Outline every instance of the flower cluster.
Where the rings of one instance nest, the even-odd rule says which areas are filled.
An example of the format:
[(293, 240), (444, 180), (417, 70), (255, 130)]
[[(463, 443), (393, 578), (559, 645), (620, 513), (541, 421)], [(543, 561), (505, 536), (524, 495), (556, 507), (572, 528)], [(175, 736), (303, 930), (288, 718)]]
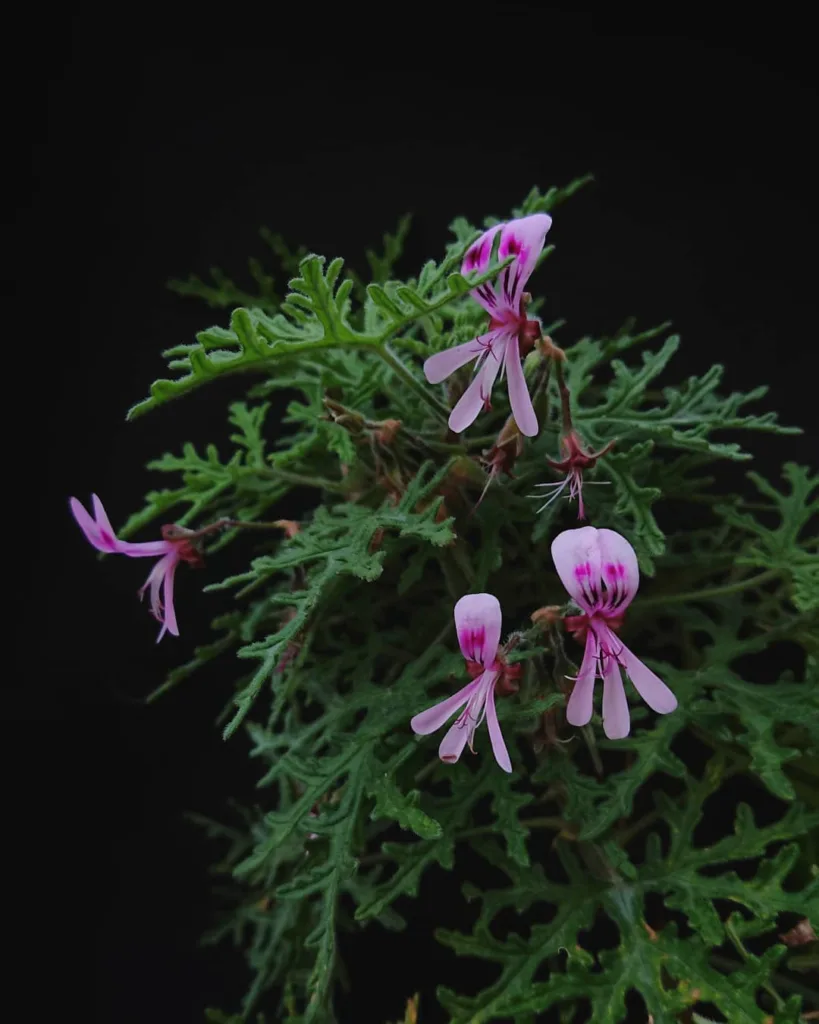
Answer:
[[(527, 388), (521, 360), (539, 341), (555, 365), (563, 412), (562, 460), (547, 463), (565, 476), (564, 480), (539, 486), (554, 490), (543, 509), (568, 488), (569, 498), (577, 500), (579, 519), (587, 517), (582, 496), (583, 474), (613, 447), (613, 439), (597, 452), (586, 449), (572, 425), (570, 396), (562, 372), (563, 353), (541, 334), (539, 322), (526, 317), (529, 296), (523, 291), (536, 265), (551, 223), (550, 216), (539, 214), (492, 227), (467, 249), (461, 272), (485, 271), (497, 242), (497, 258), (515, 257), (499, 274), (498, 288), (483, 284), (471, 294), (491, 316), (489, 330), (474, 340), (428, 357), (423, 367), (428, 381), (436, 384), (474, 360), (478, 371), (450, 413), (449, 426), (455, 433), (465, 430), (490, 403), (492, 388), (499, 374), (507, 374), (511, 414), (486, 462), (491, 466), (490, 480), (510, 467), (522, 449), (522, 436), (531, 437), (538, 433), (537, 417)], [(603, 679), (602, 727), (611, 740), (628, 736), (631, 721), (621, 672), (625, 672), (644, 701), (657, 713), (668, 714), (677, 706), (673, 693), (616, 635), (640, 582), (637, 557), (629, 541), (611, 530), (586, 527), (560, 532), (551, 546), (556, 572), (582, 614), (564, 617), (565, 625), (586, 648), (565, 715), (571, 725), (584, 726), (592, 719), (594, 680)], [(476, 727), (486, 718), (495, 759), (505, 771), (511, 771), (510, 758), (500, 730), (495, 704), (507, 668), (500, 643), (501, 611), (498, 599), (489, 593), (463, 596), (455, 607), (455, 621), (460, 647), (468, 663), (478, 662), (480, 674), (450, 698), (415, 716), (410, 723), (415, 733), (428, 734), (443, 726), (456, 710), (460, 713), (440, 744), (439, 755), (444, 762), (457, 761), (467, 742), (472, 750)]]
[[(540, 322), (526, 314), (532, 297), (524, 290), (542, 252), (552, 217), (541, 213), (492, 226), (465, 250), (462, 273), (486, 272), (494, 255), (504, 264), (494, 285), (484, 282), (470, 293), (491, 318), (486, 332), (471, 341), (430, 356), (423, 365), (428, 382), (437, 385), (473, 361), (477, 370), (450, 412), (449, 428), (457, 434), (467, 429), (490, 404), (494, 383), (506, 375), (511, 411), (497, 440), (484, 459), (490, 482), (502, 472), (512, 475), (512, 466), (523, 451), (524, 440), (538, 434), (538, 418), (526, 381), (523, 359), (537, 347), (543, 363), (554, 370), (562, 406), (561, 461), (547, 460), (551, 467), (566, 476), (562, 482), (540, 485), (555, 490), (547, 504), (568, 488), (569, 497), (577, 500), (580, 519), (586, 515), (582, 497), (583, 474), (611, 449), (612, 440), (597, 452), (586, 449), (572, 425), (571, 401), (562, 368), (565, 355), (542, 332)], [(567, 629), (586, 646), (566, 709), (566, 720), (573, 726), (586, 726), (592, 718), (595, 679), (603, 679), (602, 718), (604, 731), (611, 740), (626, 737), (630, 727), (628, 703), (623, 683), (624, 672), (647, 705), (661, 715), (675, 710), (676, 698), (665, 684), (616, 635), (639, 586), (638, 560), (630, 543), (615, 531), (588, 526), (561, 532), (551, 547), (555, 570), (580, 613), (561, 616)], [(471, 680), (454, 694), (412, 718), (411, 729), (422, 736), (436, 731), (458, 713), (438, 747), (443, 762), (456, 763), (467, 745), (474, 751), (475, 730), (486, 719), (493, 755), (503, 771), (512, 772), (512, 762), (500, 728), (495, 697), (515, 691), (520, 668), (507, 661), (510, 645), (501, 646), (502, 614), (499, 599), (488, 593), (464, 595), (455, 605), (454, 616), (458, 640)], [(202, 566), (201, 538), (224, 525), (283, 527), (284, 521), (262, 525), (223, 519), (195, 532), (173, 524), (162, 526), (162, 539), (138, 544), (118, 539), (99, 499), (92, 495), (93, 518), (75, 497), (69, 501), (74, 517), (90, 543), (101, 552), (158, 559), (139, 593), (149, 590), (151, 611), (161, 625), (159, 636), (179, 633), (174, 605), (174, 577), (179, 562)], [(329, 398), (324, 401), (334, 421), (346, 424), (359, 440), (369, 438), (375, 462), (379, 464), (378, 445), (389, 447), (402, 424), (395, 419), (369, 423)], [(550, 378), (541, 373), (536, 391)]]
[[(640, 584), (636, 552), (627, 540), (612, 530), (585, 527), (561, 532), (552, 543), (552, 558), (562, 583), (583, 614), (565, 617), (566, 627), (585, 642), (585, 654), (565, 713), (568, 723), (583, 727), (592, 719), (594, 680), (603, 679), (602, 719), (605, 734), (613, 740), (626, 737), (630, 727), (629, 710), (621, 673), (625, 672), (644, 701), (656, 712), (666, 715), (678, 706), (672, 691), (615, 635)], [(465, 708), (442, 740), (438, 754), (444, 762), (456, 762), (468, 741), (471, 751), (476, 728), (486, 717), (492, 749), (498, 764), (506, 771), (511, 771), (511, 762), (499, 727), (495, 703), (496, 688), (501, 692), (504, 673), (509, 670), (500, 647), (501, 609), (497, 598), (487, 593), (463, 596), (455, 606), (455, 623), (461, 651), (468, 663), (477, 663), (482, 672), (454, 695), (411, 719), (411, 727), (417, 734), (429, 734), (444, 725), (455, 711)]]

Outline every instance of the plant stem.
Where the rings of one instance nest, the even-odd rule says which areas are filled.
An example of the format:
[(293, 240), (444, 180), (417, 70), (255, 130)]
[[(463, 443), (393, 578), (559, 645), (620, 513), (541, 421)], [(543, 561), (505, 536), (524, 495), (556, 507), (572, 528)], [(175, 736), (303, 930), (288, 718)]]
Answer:
[(641, 831), (657, 821), (662, 819), (663, 815), (657, 810), (648, 813), (631, 825), (625, 828), (617, 835), (616, 840), (619, 846), (623, 847)]
[(568, 434), (573, 428), (569, 390), (565, 380), (561, 358), (553, 358), (555, 378), (557, 382), (561, 401), (562, 421), (562, 428), (564, 433)]
[[(745, 962), (749, 959), (749, 955), (730, 918), (725, 923), (725, 930), (735, 948)], [(763, 982), (762, 987), (773, 999), (778, 1011), (784, 1006), (784, 1001), (769, 982)]]
[(496, 439), (496, 434), (488, 434), (476, 437), (463, 441), (463, 443), (468, 449), (479, 448), (483, 448), (494, 443)]
[(449, 409), (435, 397), (431, 390), (423, 385), (410, 371), (399, 358), (385, 343), (375, 348), (376, 352), (393, 371), (420, 398), (440, 417), (446, 422), (449, 416)]
[(291, 483), (298, 486), (313, 487), (341, 494), (345, 493), (345, 486), (339, 482), (316, 476), (305, 475), (281, 468), (275, 467), (265, 467), (263, 468), (253, 468), (252, 473), (270, 477)]
[[(814, 1002), (819, 1001), (819, 993), (810, 987), (781, 974), (773, 974), (777, 984), (781, 988), (800, 995), (804, 999), (808, 999)], [(735, 969), (740, 965), (730, 957), (713, 952), (710, 956), (711, 962), (716, 966), (728, 969)]]
[[(534, 817), (527, 820), (523, 819), (520, 823), (531, 829), (542, 828), (550, 828), (568, 835), (569, 824), (561, 818), (555, 817)], [(487, 825), (461, 831), (454, 836), (455, 840), (459, 841), (497, 833), (497, 825)], [(366, 866), (387, 861), (391, 858), (386, 854), (380, 852), (366, 855), (358, 859), (358, 867)]]
[(680, 594), (661, 595), (651, 600), (651, 606), (681, 603), (696, 600), (707, 600), (728, 595), (737, 592), (759, 586), (775, 578), (780, 575), (781, 569), (770, 569), (757, 575), (738, 582), (713, 587), (697, 591), (691, 591)]
[[(527, 819), (521, 819), (520, 823), (529, 829), (544, 828), (550, 828), (561, 832), (566, 831), (570, 828), (569, 823), (559, 817), (549, 816), (544, 816)], [(476, 827), (459, 832), (456, 836), (456, 840), (472, 839), (479, 836), (495, 834), (497, 830), (497, 824)]]
[(259, 521), (243, 520), (228, 518), (224, 518), (216, 521), (213, 525), (214, 527), (225, 528), (259, 529), (268, 530), (274, 529), (281, 530), (281, 524), (282, 520), (276, 521)]
[(602, 778), (604, 774), (603, 764), (596, 744), (593, 730), (590, 725), (585, 725), (581, 730), (592, 760), (598, 778)]

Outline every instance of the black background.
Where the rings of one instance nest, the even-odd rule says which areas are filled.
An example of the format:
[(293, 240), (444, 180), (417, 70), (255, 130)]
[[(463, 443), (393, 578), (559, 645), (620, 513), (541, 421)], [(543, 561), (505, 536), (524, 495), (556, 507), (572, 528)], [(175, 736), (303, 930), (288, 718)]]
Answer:
[[(154, 646), (155, 624), (134, 598), (143, 565), (111, 559), (98, 563), (68, 514), (67, 497), (99, 493), (116, 525), (138, 506), (145, 489), (165, 483), (142, 469), (145, 460), (186, 440), (225, 440), (224, 409), (243, 383), (230, 380), (128, 425), (123, 414), (164, 370), (158, 352), (225, 316), (165, 291), (166, 280), (219, 266), (241, 279), (248, 255), (266, 256), (257, 229), (264, 224), (318, 253), (342, 255), (363, 271), (365, 251), (408, 210), (416, 215), (403, 271), (441, 254), (453, 216), (505, 215), (535, 183), (545, 188), (591, 171), (598, 181), (557, 211), (549, 239), (558, 249), (537, 283), (549, 295), (546, 316), (569, 319), (564, 337), (613, 330), (631, 313), (645, 325), (670, 317), (684, 336), (673, 379), (726, 362), (728, 391), (769, 383), (766, 405), (807, 430), (800, 438), (755, 437), (759, 468), (772, 474), (786, 457), (815, 462), (815, 161), (812, 148), (817, 96), (795, 24), (781, 38), (761, 24), (706, 40), (694, 27), (643, 37), (589, 15), (529, 14), (521, 5), (489, 5), (478, 15), (442, 11), (426, 28), (401, 29), (402, 9), (382, 9), (380, 26), (357, 16), (319, 32), (317, 11), (262, 23), (224, 9), (212, 27), (163, 19), (145, 24), (132, 12), (117, 26), (90, 14), (55, 23), (39, 39), (30, 93), (33, 115), (21, 118), (20, 140), (33, 131), (33, 160), (18, 209), (17, 265), (26, 269), (20, 379), (11, 381), (10, 409), (18, 387), (36, 379), (41, 412), (36, 428), (13, 422), (20, 481), (37, 487), (37, 524), (19, 525), (13, 555), (25, 529), (37, 529), (35, 567), (29, 553), (11, 586), (26, 585), (19, 664), (11, 689), (7, 750), (25, 785), (26, 818), (17, 848), (32, 938), (22, 946), (40, 977), (29, 1009), (74, 1008), (78, 1017), (107, 1023), (201, 1021), (204, 1006), (237, 1007), (246, 979), (238, 955), (195, 948), (212, 910), (206, 870), (212, 852), (181, 816), (188, 808), (221, 816), (228, 796), (247, 792), (256, 778), (240, 736), (225, 746), (213, 721), (229, 695), (230, 678), (205, 673), (147, 709), (140, 700), (205, 637), (216, 596), (199, 595), (200, 583), (223, 575), (222, 566), (178, 578), (181, 637)], [(383, 960), (377, 935), (350, 947), (353, 994), (345, 1000), (343, 1019), (359, 1023), (397, 1018), (412, 990), (433, 988), (436, 970), (414, 958), (410, 936)], [(432, 892), (447, 924), (458, 922), (460, 897), (453, 883)]]

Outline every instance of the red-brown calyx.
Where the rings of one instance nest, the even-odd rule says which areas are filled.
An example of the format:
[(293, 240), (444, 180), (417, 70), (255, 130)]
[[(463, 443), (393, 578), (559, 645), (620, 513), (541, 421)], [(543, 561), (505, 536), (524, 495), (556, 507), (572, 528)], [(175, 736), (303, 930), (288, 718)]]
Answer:
[[(503, 652), (499, 651), (491, 671), (500, 672), (495, 682), (495, 693), (499, 696), (505, 696), (517, 692), (519, 688), (518, 680), (522, 672), (522, 666), (518, 664), (507, 664)], [(474, 680), (488, 670), (478, 662), (467, 660), (466, 664), (469, 675)]]
[(175, 524), (164, 524), (161, 528), (162, 539), (174, 543), (180, 559), (195, 568), (201, 568), (205, 565), (201, 544), (202, 538), (210, 532), (214, 532), (210, 528), (194, 531)]
[(565, 457), (562, 461), (546, 460), (550, 467), (562, 473), (576, 473), (594, 467), (597, 460), (614, 448), (615, 440), (606, 443), (603, 448), (596, 452), (592, 450), (584, 450), (579, 435), (572, 429), (561, 438), (561, 447)]
[(480, 461), (488, 471), (488, 478), (483, 490), (470, 515), (476, 511), (482, 502), (493, 480), (502, 473), (514, 478), (513, 467), (518, 457), (522, 454), (524, 442), (513, 416), (510, 415), (500, 432), (494, 445), (483, 453)]
[(512, 469), (518, 457), (522, 454), (524, 442), (513, 416), (509, 416), (500, 432), (496, 441), (490, 449), (485, 451), (481, 460), (490, 471), (492, 477), (496, 476), (503, 472), (512, 477), (514, 476)]
[[(565, 616), (563, 620), (565, 628), (570, 633), (579, 641), (584, 641), (591, 623), (591, 617), (584, 613), (576, 616)], [(605, 621), (606, 626), (616, 632), (621, 626), (625, 618), (624, 613), (616, 616), (606, 616)]]

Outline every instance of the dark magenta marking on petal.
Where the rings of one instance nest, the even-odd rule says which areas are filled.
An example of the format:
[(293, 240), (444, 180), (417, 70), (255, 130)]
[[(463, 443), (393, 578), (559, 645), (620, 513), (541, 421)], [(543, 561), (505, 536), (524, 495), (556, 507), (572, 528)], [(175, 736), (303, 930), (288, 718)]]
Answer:
[(482, 264), (485, 260), (486, 242), (473, 246), (467, 253), (465, 257), (465, 263), (470, 270), (475, 268)]
[(517, 289), (521, 271), (519, 265), (514, 265), (514, 267), (510, 268), (509, 277), (512, 279), (508, 290), (508, 300), (511, 302), (514, 296), (515, 290)]
[(607, 580), (605, 584), (607, 593), (607, 610), (612, 612), (626, 601), (626, 592), (623, 584), (626, 573), (625, 566), (621, 563), (607, 563), (602, 567)]
[(500, 249), (500, 253), (503, 258), (509, 255), (519, 255), (522, 249), (522, 241), (510, 233), (503, 238)]
[(490, 337), (483, 339), (479, 340), (480, 347), (484, 350), (484, 354), (488, 354), (492, 353), (493, 349), (493, 339), (490, 335)]

